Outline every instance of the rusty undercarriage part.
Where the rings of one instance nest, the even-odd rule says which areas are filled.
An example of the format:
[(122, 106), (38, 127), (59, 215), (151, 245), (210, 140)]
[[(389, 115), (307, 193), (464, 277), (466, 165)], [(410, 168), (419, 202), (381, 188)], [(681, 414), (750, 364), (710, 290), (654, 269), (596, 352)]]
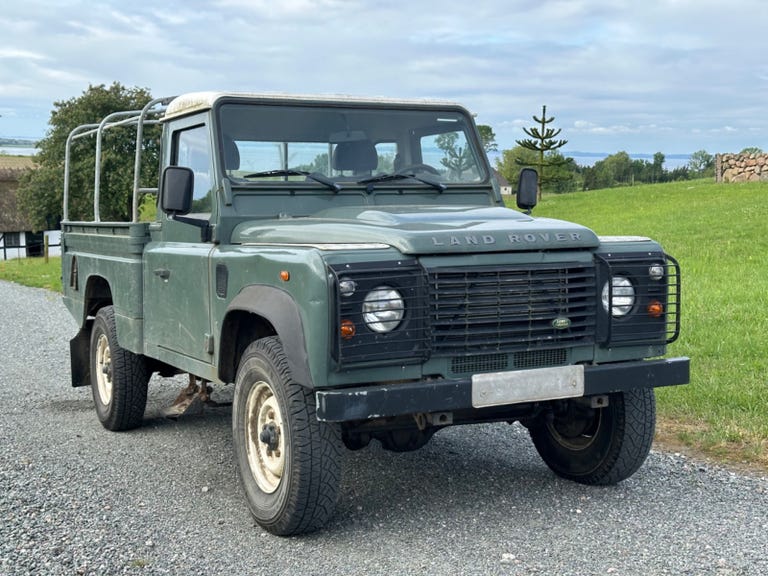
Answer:
[(229, 403), (220, 403), (215, 401), (210, 398), (211, 388), (208, 384), (208, 380), (199, 379), (199, 385), (197, 376), (189, 374), (189, 383), (179, 394), (172, 404), (164, 410), (164, 415), (168, 418), (177, 419), (183, 416), (198, 415), (202, 414), (205, 406), (223, 406), (231, 404)]

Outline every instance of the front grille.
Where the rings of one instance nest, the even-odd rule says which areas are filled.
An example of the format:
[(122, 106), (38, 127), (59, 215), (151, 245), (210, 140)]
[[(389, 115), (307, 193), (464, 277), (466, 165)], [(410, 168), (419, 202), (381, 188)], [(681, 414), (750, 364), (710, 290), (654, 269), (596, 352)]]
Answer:
[(456, 374), (471, 374), (483, 372), (495, 372), (513, 369), (530, 369), (560, 366), (567, 363), (568, 357), (566, 349), (562, 348), (518, 351), (511, 355), (506, 353), (498, 353), (467, 356), (458, 356), (451, 359), (451, 373)]
[(517, 369), (526, 369), (541, 368), (559, 366), (566, 364), (568, 359), (567, 353), (564, 348), (553, 348), (555, 349), (533, 350), (516, 352), (514, 355), (514, 367)]
[(471, 356), (461, 356), (453, 358), (451, 362), (451, 372), (455, 374), (463, 374), (485, 372), (495, 372), (507, 370), (509, 367), (509, 356), (505, 353), (497, 353), (495, 354), (490, 354)]
[(428, 270), (431, 347), (433, 356), (445, 356), (553, 349), (593, 343), (595, 338), (596, 294), (595, 268), (591, 263), (569, 263), (553, 265), (533, 265), (513, 267), (434, 268)]

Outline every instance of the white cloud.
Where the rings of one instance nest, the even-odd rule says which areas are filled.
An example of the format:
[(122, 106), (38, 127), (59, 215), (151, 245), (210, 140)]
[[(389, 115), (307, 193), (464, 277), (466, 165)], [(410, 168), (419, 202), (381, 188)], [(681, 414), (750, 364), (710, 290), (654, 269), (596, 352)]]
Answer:
[(344, 7), (351, 7), (354, 3), (347, 0), (281, 0), (277, 1), (271, 0), (220, 0), (214, 4), (223, 9), (232, 9), (243, 12), (257, 14), (271, 19), (286, 17), (307, 19), (319, 16), (326, 16), (330, 13), (335, 14), (342, 11)]
[(44, 54), (28, 50), (0, 47), (0, 59), (36, 60), (44, 60), (47, 58)]
[(495, 129), (500, 146), (511, 146), (545, 103), (573, 149), (685, 152), (692, 150), (768, 146), (768, 124), (762, 92), (768, 76), (762, 40), (768, 19), (762, 0), (741, 0), (736, 7), (712, 0), (652, 0), (633, 4), (602, 0), (490, 0), (472, 3), (454, 0), (367, 2), (363, 0), (234, 0), (173, 2), (163, 5), (136, 0), (129, 6), (115, 0), (101, 2), (28, 0), (23, 4), (8, 4), (0, 17), (0, 90), (4, 107), (18, 111), (11, 124), (11, 114), (3, 114), (2, 131), (41, 136), (53, 101), (77, 96), (90, 84), (118, 82), (147, 87), (157, 96), (201, 89), (341, 93), (457, 99)]

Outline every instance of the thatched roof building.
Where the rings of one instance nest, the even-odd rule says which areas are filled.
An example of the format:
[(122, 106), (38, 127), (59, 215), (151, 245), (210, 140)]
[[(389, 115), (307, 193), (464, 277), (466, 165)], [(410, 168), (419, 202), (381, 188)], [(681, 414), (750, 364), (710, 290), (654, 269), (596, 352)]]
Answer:
[(29, 222), (19, 213), (17, 202), (17, 191), (19, 178), (25, 171), (34, 168), (33, 158), (20, 156), (0, 156), (0, 234), (4, 232), (17, 232), (31, 229)]

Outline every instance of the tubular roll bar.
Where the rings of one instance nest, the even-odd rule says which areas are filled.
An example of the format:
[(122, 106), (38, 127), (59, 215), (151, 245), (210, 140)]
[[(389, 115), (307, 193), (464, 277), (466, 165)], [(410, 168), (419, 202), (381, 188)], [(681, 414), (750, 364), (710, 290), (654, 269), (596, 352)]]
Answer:
[(157, 188), (140, 188), (140, 175), (143, 144), (143, 133), (145, 125), (158, 125), (161, 121), (160, 116), (168, 105), (175, 97), (165, 97), (152, 100), (139, 110), (116, 112), (108, 115), (99, 123), (81, 125), (71, 131), (66, 141), (63, 204), (63, 222), (69, 221), (68, 210), (70, 175), (71, 147), (73, 142), (78, 139), (96, 135), (96, 142), (94, 176), (94, 222), (101, 222), (99, 205), (100, 201), (101, 159), (103, 133), (108, 129), (121, 126), (136, 125), (136, 137), (131, 222), (138, 222), (138, 209), (140, 197), (144, 194), (157, 192)]

